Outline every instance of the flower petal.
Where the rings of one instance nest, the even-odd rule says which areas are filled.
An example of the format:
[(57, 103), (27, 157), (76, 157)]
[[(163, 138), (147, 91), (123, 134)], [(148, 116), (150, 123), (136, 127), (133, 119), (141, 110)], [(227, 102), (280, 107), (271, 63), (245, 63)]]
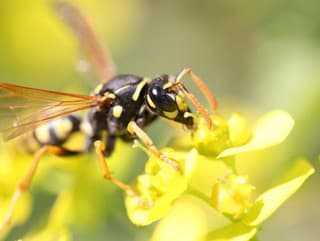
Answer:
[(204, 234), (207, 232), (208, 226), (206, 212), (199, 204), (197, 199), (188, 195), (185, 195), (178, 200), (175, 204), (170, 211), (167, 216), (162, 219), (157, 226), (152, 236), (152, 241), (175, 241), (179, 240), (186, 241), (206, 241)]
[(135, 197), (126, 196), (125, 203), (126, 207), (128, 216), (132, 223), (137, 224), (135, 225), (141, 226), (148, 225), (164, 216), (172, 206), (174, 201), (185, 191), (187, 187), (187, 183), (185, 178), (175, 179), (175, 187), (171, 190), (167, 192), (162, 196), (158, 198), (154, 201), (150, 207), (142, 206), (137, 201)]
[(294, 124), (294, 120), (287, 112), (280, 110), (277, 110), (270, 112), (265, 115), (257, 122), (253, 135), (252, 139), (246, 144), (242, 146), (229, 148), (220, 153), (217, 158), (221, 158), (240, 153), (252, 151), (262, 149), (281, 143), (288, 135), (292, 129)]
[(245, 118), (241, 115), (237, 113), (233, 113), (231, 117), (228, 121), (229, 130), (230, 134), (230, 139), (232, 143), (232, 146), (239, 146), (244, 144), (249, 140), (251, 133), (247, 122)]
[(233, 223), (220, 229), (214, 231), (209, 233), (207, 240), (212, 241), (246, 241), (251, 240), (252, 237), (256, 234), (257, 230), (257, 228), (248, 226), (242, 223), (238, 222), (239, 223)]
[(314, 173), (314, 169), (306, 160), (300, 159), (295, 164), (287, 173), (283, 179), (280, 184), (268, 190), (259, 196), (252, 207), (249, 210), (248, 214), (244, 217), (242, 221), (248, 225), (255, 226), (260, 224), (264, 221), (277, 209), (292, 195), (299, 189), (304, 182), (310, 175)]

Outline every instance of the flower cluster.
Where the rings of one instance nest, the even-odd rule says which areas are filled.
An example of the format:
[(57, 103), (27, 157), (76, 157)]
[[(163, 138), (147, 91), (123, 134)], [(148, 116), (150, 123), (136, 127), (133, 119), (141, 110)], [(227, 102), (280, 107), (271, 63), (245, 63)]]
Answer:
[(173, 202), (184, 192), (185, 192), (188, 186), (188, 176), (190, 176), (190, 171), (195, 160), (194, 156), (195, 152), (191, 151), (190, 153), (178, 152), (168, 148), (162, 150), (165, 155), (179, 164), (181, 170), (177, 170), (153, 155), (146, 164), (144, 174), (138, 176), (136, 183), (132, 187), (135, 193), (140, 195), (128, 195), (126, 198), (126, 205), (130, 219), (137, 225), (147, 225), (158, 219), (171, 208)]
[[(188, 240), (249, 240), (255, 236), (262, 222), (266, 219), (292, 195), (297, 191), (304, 182), (314, 171), (311, 165), (305, 160), (301, 159), (297, 160), (278, 183), (264, 192), (257, 194), (255, 186), (249, 182), (247, 175), (242, 175), (238, 173), (236, 162), (239, 154), (260, 150), (281, 143), (289, 134), (294, 124), (293, 120), (289, 114), (280, 110), (275, 110), (267, 114), (257, 121), (254, 128), (250, 129), (245, 119), (240, 114), (234, 114), (228, 121), (217, 115), (211, 115), (212, 127), (208, 129), (205, 121), (199, 117), (197, 128), (194, 132), (190, 143), (182, 147), (168, 148), (161, 150), (166, 156), (177, 163), (182, 169), (177, 170), (151, 154), (147, 162), (144, 173), (137, 178), (136, 182), (132, 187), (136, 195), (126, 196), (126, 204), (128, 215), (131, 221), (138, 225), (147, 225), (165, 216), (168, 212), (186, 193), (202, 200), (217, 212), (229, 220), (228, 224), (214, 229), (203, 230), (201, 235), (198, 231), (195, 236), (190, 235)], [(161, 235), (165, 237), (166, 229), (173, 236), (172, 230), (166, 225), (159, 225)], [(155, 240), (166, 240), (166, 238), (155, 237)]]

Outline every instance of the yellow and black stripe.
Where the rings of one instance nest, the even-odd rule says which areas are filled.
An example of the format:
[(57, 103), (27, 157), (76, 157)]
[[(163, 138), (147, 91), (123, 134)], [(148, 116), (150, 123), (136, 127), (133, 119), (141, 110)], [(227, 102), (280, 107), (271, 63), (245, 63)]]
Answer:
[(70, 136), (73, 133), (79, 130), (81, 119), (79, 116), (74, 115), (71, 115), (64, 117), (50, 122), (35, 129), (33, 133), (33, 136), (36, 141), (41, 145), (60, 145), (66, 141)]

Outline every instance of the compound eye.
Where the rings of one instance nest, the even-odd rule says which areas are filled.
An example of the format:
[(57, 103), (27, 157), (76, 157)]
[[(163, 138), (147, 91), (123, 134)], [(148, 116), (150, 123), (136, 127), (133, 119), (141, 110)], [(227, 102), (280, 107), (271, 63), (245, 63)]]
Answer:
[[(156, 86), (151, 89), (150, 94), (151, 99), (155, 108), (160, 109), (160, 111), (172, 111), (176, 110), (176, 105), (173, 99), (159, 86)], [(149, 104), (150, 106), (150, 103)]]

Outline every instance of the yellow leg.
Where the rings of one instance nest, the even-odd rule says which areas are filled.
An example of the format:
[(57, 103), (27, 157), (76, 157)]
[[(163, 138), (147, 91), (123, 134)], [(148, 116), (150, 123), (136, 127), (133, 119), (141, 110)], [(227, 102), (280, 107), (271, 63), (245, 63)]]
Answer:
[(127, 128), (130, 134), (135, 135), (150, 149), (153, 153), (163, 161), (171, 166), (177, 170), (180, 170), (180, 166), (175, 162), (174, 162), (167, 157), (156, 147), (151, 139), (144, 130), (143, 130), (133, 121), (131, 121), (128, 125), (128, 127)]
[(105, 159), (104, 151), (106, 148), (105, 144), (99, 140), (94, 142), (95, 150), (99, 160), (99, 162), (102, 172), (104, 178), (110, 181), (124, 191), (129, 195), (135, 195), (134, 191), (132, 190), (130, 186), (125, 184), (119, 180), (111, 176), (109, 168), (107, 163)]
[(23, 178), (22, 178), (17, 187), (11, 199), (11, 201), (8, 209), (5, 215), (4, 219), (0, 225), (0, 236), (2, 235), (6, 228), (10, 226), (13, 213), (16, 205), (19, 199), (24, 192), (28, 190), (31, 184), (33, 178), (37, 170), (42, 155), (48, 152), (58, 155), (62, 155), (75, 154), (79, 152), (77, 152), (69, 151), (61, 147), (53, 146), (43, 146), (42, 148), (38, 150), (35, 154), (32, 162), (27, 172)]

